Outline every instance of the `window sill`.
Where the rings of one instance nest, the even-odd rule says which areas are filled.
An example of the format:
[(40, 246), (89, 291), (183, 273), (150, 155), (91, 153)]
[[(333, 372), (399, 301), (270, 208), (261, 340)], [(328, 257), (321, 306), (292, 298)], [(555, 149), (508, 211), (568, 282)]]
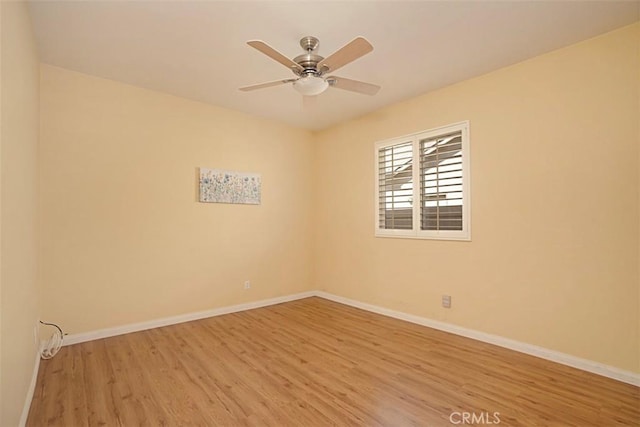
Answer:
[(425, 240), (431, 240), (452, 241), (471, 242), (471, 238), (470, 235), (451, 236), (452, 235), (427, 235), (405, 234), (386, 233), (382, 233), (376, 232), (375, 235), (376, 238), (391, 238), (402, 239)]

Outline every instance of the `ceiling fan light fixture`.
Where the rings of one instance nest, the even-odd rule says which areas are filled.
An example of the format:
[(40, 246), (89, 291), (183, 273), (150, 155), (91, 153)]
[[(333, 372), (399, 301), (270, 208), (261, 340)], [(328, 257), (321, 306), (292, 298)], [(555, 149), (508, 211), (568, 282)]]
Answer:
[(322, 78), (310, 75), (300, 78), (293, 83), (293, 87), (301, 94), (307, 96), (313, 96), (318, 95), (325, 91), (328, 87), (329, 83)]

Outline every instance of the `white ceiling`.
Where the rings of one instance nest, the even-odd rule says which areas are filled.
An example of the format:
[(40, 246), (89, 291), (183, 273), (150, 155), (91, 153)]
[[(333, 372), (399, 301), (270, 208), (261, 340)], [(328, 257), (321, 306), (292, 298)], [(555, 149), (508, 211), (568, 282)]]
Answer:
[[(299, 127), (318, 130), (391, 104), (594, 36), (640, 20), (640, 1), (500, 1), (449, 1), (429, 2), (407, 1), (351, 1), (339, 2), (319, 1), (178, 1), (171, 2), (91, 1), (51, 1), (31, 2), (30, 8), (41, 59), (45, 63), (278, 120)], [(373, 97), (331, 88), (320, 96), (315, 106), (304, 111), (300, 95), (289, 85), (268, 88), (253, 92), (239, 92), (238, 87), (294, 76), (285, 67), (246, 45), (246, 40), (261, 39), (290, 58), (302, 53), (297, 41), (306, 34), (320, 38), (319, 53), (325, 57), (357, 36), (364, 36), (374, 45), (374, 51), (339, 70), (336, 75), (382, 85), (381, 91)]]

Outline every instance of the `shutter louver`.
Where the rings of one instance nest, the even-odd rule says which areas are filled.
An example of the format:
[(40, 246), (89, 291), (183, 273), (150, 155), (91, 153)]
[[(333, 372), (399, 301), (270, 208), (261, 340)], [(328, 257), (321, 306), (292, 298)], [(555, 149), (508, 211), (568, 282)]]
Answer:
[(421, 230), (463, 230), (463, 181), (462, 132), (457, 132), (452, 134), (420, 140), (420, 192)]
[(414, 188), (412, 175), (413, 151), (413, 142), (408, 142), (380, 148), (378, 152), (378, 211), (379, 229), (390, 229), (411, 230), (413, 226), (413, 192)]

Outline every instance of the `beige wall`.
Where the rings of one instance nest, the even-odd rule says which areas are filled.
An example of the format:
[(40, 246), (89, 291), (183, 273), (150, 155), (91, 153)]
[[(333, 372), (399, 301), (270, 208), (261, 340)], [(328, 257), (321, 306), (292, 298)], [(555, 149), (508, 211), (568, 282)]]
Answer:
[[(232, 111), (45, 65), (41, 69), (41, 137), (40, 158), (42, 242), (42, 295), (46, 303), (42, 317), (61, 324), (71, 334), (295, 293), (308, 290), (311, 282), (311, 194), (312, 134)], [(262, 205), (198, 204), (196, 167), (218, 168), (262, 174)], [(243, 281), (250, 280), (253, 288), (244, 291)]]
[[(314, 166), (316, 171), (315, 204), (318, 214), (315, 241), (316, 264), (315, 287), (346, 297), (471, 328), (578, 356), (640, 373), (638, 244), (639, 228), (638, 174), (640, 145), (638, 91), (640, 71), (638, 52), (640, 25), (635, 25), (387, 108), (317, 134)], [(472, 242), (457, 242), (374, 238), (374, 142), (464, 120), (470, 120), (472, 196)], [(441, 294), (452, 295), (452, 309), (440, 308)]]
[[(45, 65), (41, 69), (41, 136), (40, 161), (42, 245), (41, 254), (43, 317), (61, 323), (69, 333), (78, 333), (319, 288), (340, 295), (541, 346), (640, 373), (639, 260), (640, 131), (638, 126), (639, 24), (393, 106), (314, 135), (247, 115)], [(472, 243), (373, 238), (373, 142), (463, 120), (471, 121)], [(264, 202), (259, 206), (196, 203), (196, 170), (198, 166), (262, 173)], [(440, 308), (441, 294), (453, 295), (453, 309)], [(252, 280), (252, 290), (242, 290), (242, 281)]]
[(0, 158), (0, 320), (0, 380), (1, 406), (0, 425), (8, 427), (18, 425), (32, 376), (37, 350), (33, 332), (39, 313), (38, 303), (36, 258), (37, 250), (37, 169), (39, 65), (26, 3), (1, 2), (1, 79)]

